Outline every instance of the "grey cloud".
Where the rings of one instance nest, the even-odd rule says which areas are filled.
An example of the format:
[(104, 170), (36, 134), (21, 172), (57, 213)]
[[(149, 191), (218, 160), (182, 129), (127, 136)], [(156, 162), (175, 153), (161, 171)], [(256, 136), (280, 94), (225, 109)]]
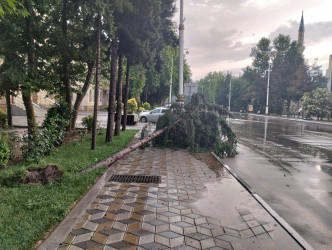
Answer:
[[(332, 37), (332, 22), (315, 22), (317, 23), (312, 23), (305, 25), (305, 32), (304, 39), (306, 44), (314, 45), (329, 37)], [(269, 35), (269, 38), (272, 39), (276, 37), (280, 34), (289, 35), (291, 36), (292, 40), (297, 40), (299, 23), (294, 21), (290, 22), (289, 21), (289, 26), (281, 26), (276, 30)]]

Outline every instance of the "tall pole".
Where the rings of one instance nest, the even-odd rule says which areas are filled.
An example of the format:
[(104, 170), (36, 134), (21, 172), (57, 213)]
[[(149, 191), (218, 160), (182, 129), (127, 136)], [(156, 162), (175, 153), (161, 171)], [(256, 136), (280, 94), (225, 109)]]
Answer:
[(266, 110), (265, 114), (268, 114), (269, 110), (268, 112), (269, 97), (269, 88), (270, 82), (269, 84), (270, 80), (270, 76), (271, 68), (270, 70), (271, 65), (269, 61), (268, 71), (267, 69), (268, 75), (267, 89), (267, 93), (266, 106)]
[(228, 111), (230, 111), (231, 107), (231, 85), (232, 75), (230, 75), (230, 83), (229, 96), (229, 100)]
[(179, 34), (179, 90), (177, 102), (184, 102), (183, 85), (183, 60), (184, 54), (183, 56), (184, 46), (184, 28), (183, 9), (183, 0), (180, 0), (180, 15)]
[(172, 82), (173, 68), (173, 57), (172, 55), (171, 62), (171, 69), (170, 82), (170, 86), (169, 101), (170, 106), (172, 102)]

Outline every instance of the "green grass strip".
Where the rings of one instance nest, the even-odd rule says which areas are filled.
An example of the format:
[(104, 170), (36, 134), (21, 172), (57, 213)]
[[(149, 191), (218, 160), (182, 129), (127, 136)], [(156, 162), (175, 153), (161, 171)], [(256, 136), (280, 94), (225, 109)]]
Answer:
[[(97, 145), (96, 150), (91, 151), (91, 136), (86, 137), (78, 141), (70, 143), (59, 148), (49, 156), (45, 157), (38, 166), (45, 166), (49, 164), (54, 164), (58, 165), (64, 174), (59, 181), (44, 185), (21, 185), (15, 184), (10, 187), (4, 185), (0, 186), (0, 249), (32, 249), (36, 242), (44, 238), (46, 232), (54, 226), (68, 213), (75, 202), (84, 195), (87, 191), (105, 171), (106, 167), (98, 168), (86, 173), (78, 174), (78, 172), (104, 159), (126, 147), (138, 130), (128, 130), (113, 138), (113, 143), (105, 143), (105, 134), (99, 135), (97, 139)], [(0, 170), (0, 178), (6, 178), (16, 172), (32, 167), (37, 167), (37, 165), (27, 165), (23, 164), (6, 169)]]

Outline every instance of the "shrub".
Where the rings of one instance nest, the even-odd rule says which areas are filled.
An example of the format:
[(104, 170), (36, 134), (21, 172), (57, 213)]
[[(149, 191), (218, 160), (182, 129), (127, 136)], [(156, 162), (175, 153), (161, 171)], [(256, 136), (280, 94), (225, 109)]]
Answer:
[[(86, 128), (87, 128), (88, 131), (91, 132), (93, 128), (93, 115), (88, 115), (87, 117), (83, 117), (82, 120), (82, 125)], [(97, 119), (97, 125), (98, 127), (98, 123), (99, 123)]]
[(5, 112), (1, 109), (0, 110), (0, 127), (4, 127), (2, 128), (6, 127), (7, 123), (7, 116)]
[(142, 108), (144, 107), (140, 107), (138, 110), (138, 112), (140, 112), (146, 109)]
[(0, 134), (0, 168), (4, 168), (6, 165), (10, 157), (10, 150), (7, 143), (7, 136)]
[(89, 115), (87, 116), (82, 118), (82, 126), (86, 128), (87, 130), (92, 131), (93, 125), (93, 115)]
[(27, 135), (23, 137), (24, 144), (21, 148), (23, 157), (26, 161), (31, 162), (38, 162), (42, 156), (49, 155), (54, 147), (60, 146), (64, 141), (66, 134), (66, 130), (70, 123), (70, 119), (71, 115), (67, 104), (63, 103), (55, 105), (48, 110), (46, 117), (42, 125), (42, 128), (36, 132), (36, 135)]
[(136, 101), (135, 98), (131, 98), (133, 99), (129, 99), (128, 102), (128, 113), (131, 114), (132, 114), (137, 110), (138, 106)]
[(143, 103), (143, 106), (144, 110), (150, 110), (151, 109), (151, 105), (147, 102)]

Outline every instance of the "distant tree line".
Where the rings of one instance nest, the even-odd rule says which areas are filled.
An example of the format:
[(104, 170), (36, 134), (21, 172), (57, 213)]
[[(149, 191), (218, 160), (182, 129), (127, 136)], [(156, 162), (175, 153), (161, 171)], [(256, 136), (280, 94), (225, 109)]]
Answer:
[(300, 50), (300, 45), (295, 41), (291, 41), (291, 37), (280, 34), (272, 41), (267, 38), (262, 38), (252, 50), (250, 55), (253, 60), (252, 65), (245, 68), (240, 76), (231, 76), (229, 72), (212, 72), (198, 82), (200, 92), (204, 94), (210, 101), (227, 107), (229, 98), (229, 89), (231, 84), (231, 110), (236, 111), (242, 110), (247, 110), (249, 104), (254, 106), (254, 112), (258, 112), (265, 113), (268, 75), (267, 71), (270, 65), (269, 112), (280, 115), (283, 113), (287, 114), (291, 112), (291, 103), (296, 103), (299, 109), (301, 100), (306, 92), (309, 93), (318, 88), (326, 88), (327, 79), (323, 75), (320, 67), (315, 63), (309, 66)]

